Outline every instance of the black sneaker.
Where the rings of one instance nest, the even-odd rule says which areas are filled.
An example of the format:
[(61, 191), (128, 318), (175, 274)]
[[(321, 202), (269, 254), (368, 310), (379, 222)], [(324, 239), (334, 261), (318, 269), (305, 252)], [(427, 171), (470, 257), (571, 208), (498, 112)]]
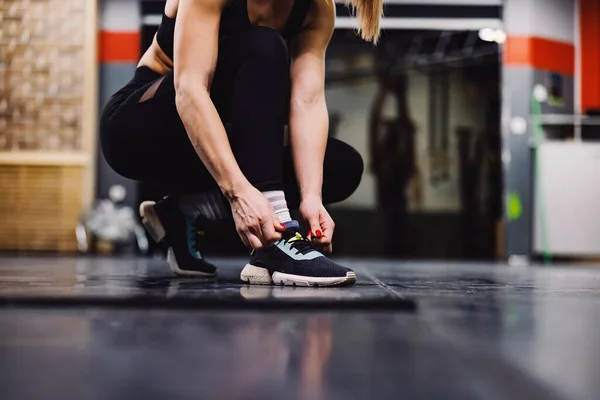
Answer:
[(180, 276), (203, 277), (216, 277), (216, 267), (205, 260), (199, 250), (203, 238), (204, 232), (197, 230), (194, 225), (179, 209), (176, 199), (171, 197), (167, 197), (157, 203), (150, 201), (143, 202), (140, 206), (140, 213), (142, 222), (149, 233), (157, 243), (165, 242), (168, 247), (168, 253), (167, 260), (173, 272)]
[(331, 261), (318, 250), (313, 243), (300, 234), (298, 222), (293, 221), (285, 224), (287, 228), (283, 233), (283, 238), (271, 247), (254, 251), (249, 262), (241, 272), (241, 280), (251, 284), (273, 284), (300, 286), (340, 286), (351, 285), (356, 282), (356, 277), (354, 272)]

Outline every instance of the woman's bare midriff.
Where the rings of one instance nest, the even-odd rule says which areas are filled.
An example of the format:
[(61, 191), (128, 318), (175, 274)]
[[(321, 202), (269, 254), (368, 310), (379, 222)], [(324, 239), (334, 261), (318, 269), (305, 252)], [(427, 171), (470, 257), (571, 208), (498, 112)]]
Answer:
[[(164, 52), (159, 46), (155, 34), (151, 45), (144, 54), (138, 63), (138, 67), (147, 66), (155, 72), (161, 75), (165, 75), (173, 69), (173, 62)], [(176, 17), (180, 0), (167, 0), (164, 11), (166, 15), (172, 18)]]
[(158, 44), (155, 35), (151, 45), (142, 57), (138, 64), (138, 68), (144, 66), (150, 68), (155, 72), (161, 75), (165, 75), (173, 69), (173, 62), (163, 51)]

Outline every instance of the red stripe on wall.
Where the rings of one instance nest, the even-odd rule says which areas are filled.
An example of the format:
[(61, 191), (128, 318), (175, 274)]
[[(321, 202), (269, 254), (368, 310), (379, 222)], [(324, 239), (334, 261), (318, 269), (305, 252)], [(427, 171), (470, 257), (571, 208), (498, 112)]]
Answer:
[(580, 23), (581, 63), (581, 101), (582, 111), (585, 113), (587, 109), (596, 109), (600, 108), (600, 0), (580, 0), (579, 7), (580, 12), (579, 19)]
[(117, 62), (124, 62), (137, 63), (140, 57), (141, 35), (139, 32), (123, 32), (101, 31), (99, 35), (99, 61), (104, 63)]
[(509, 65), (527, 66), (535, 69), (555, 72), (573, 76), (575, 72), (575, 49), (574, 44), (536, 37), (509, 36), (506, 41), (503, 56), (504, 64)]

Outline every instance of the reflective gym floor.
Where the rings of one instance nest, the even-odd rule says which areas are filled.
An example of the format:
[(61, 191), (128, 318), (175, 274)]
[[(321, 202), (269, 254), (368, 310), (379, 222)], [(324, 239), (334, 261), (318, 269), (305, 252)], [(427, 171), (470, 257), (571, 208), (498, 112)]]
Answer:
[(164, 261), (128, 258), (0, 257), (0, 398), (7, 399), (356, 399), (599, 399), (600, 391), (600, 268), (592, 266), (514, 267), (499, 264), (433, 263), (344, 260), (356, 270), (359, 280), (354, 288), (249, 287), (236, 282), (244, 260), (218, 260), (221, 276), (218, 282), (173, 278)]

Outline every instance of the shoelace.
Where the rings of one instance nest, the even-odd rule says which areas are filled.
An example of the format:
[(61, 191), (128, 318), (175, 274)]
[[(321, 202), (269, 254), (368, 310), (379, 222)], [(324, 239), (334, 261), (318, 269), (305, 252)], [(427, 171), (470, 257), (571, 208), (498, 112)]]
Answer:
[(285, 241), (290, 244), (291, 247), (295, 249), (302, 254), (306, 254), (312, 251), (319, 251), (317, 247), (309, 240), (303, 236), (298, 232), (293, 232), (296, 233), (292, 236), (288, 237)]

